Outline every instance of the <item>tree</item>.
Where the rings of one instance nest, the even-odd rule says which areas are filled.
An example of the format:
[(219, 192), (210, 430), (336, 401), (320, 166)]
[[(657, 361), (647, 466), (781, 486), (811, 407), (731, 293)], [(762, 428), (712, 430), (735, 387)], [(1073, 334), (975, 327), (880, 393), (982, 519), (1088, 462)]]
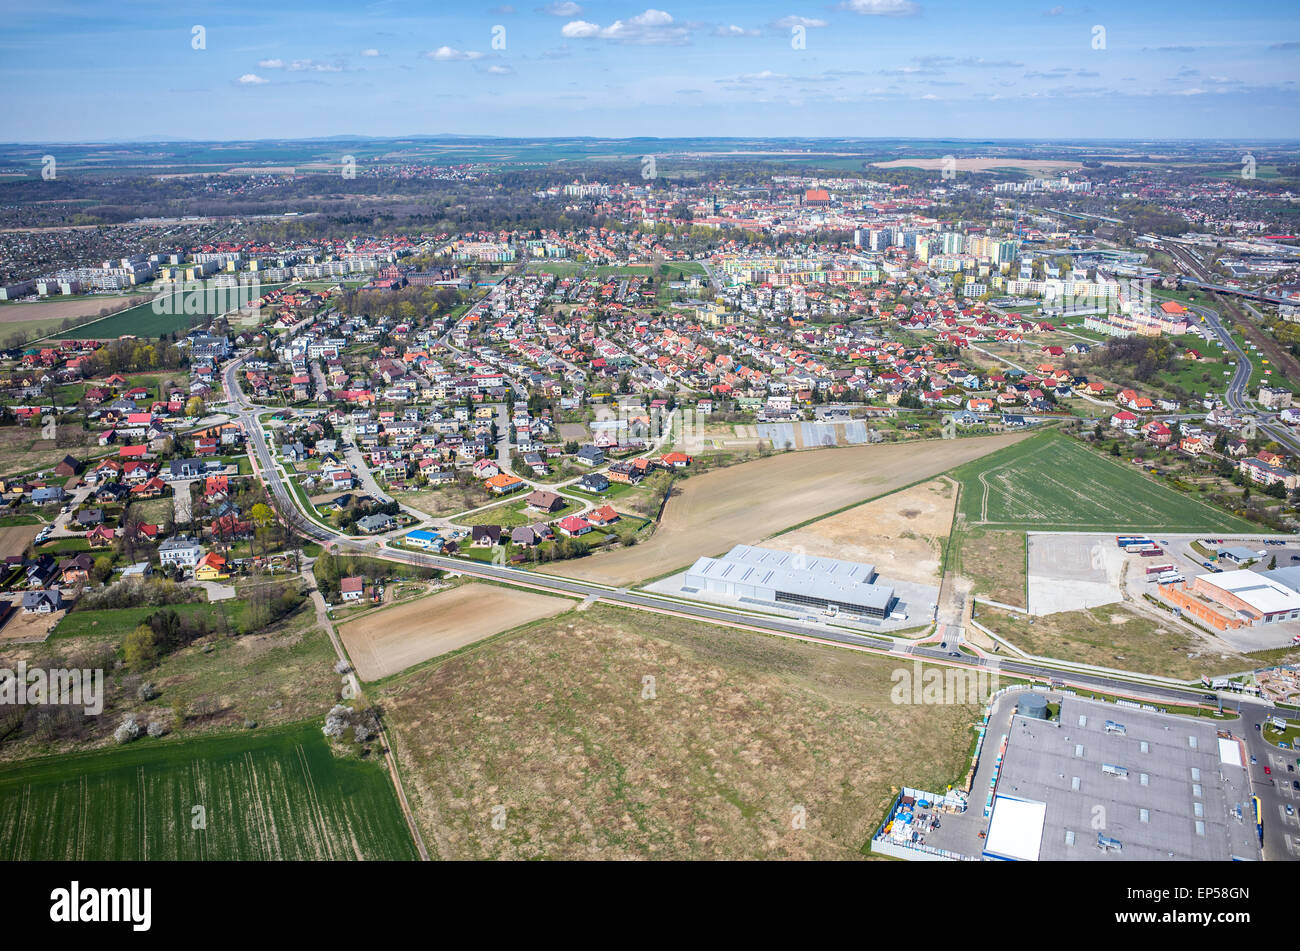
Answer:
[(133, 670), (144, 670), (156, 663), (158, 656), (158, 651), (154, 633), (151, 627), (143, 623), (127, 636), (123, 644), (124, 663)]
[(259, 502), (252, 507), (249, 513), (255, 528), (255, 534), (262, 544), (263, 556), (267, 555), (269, 530), (274, 521), (274, 514), (269, 506)]
[(97, 583), (104, 583), (110, 578), (113, 572), (113, 556), (108, 554), (97, 557), (94, 561), (91, 576)]

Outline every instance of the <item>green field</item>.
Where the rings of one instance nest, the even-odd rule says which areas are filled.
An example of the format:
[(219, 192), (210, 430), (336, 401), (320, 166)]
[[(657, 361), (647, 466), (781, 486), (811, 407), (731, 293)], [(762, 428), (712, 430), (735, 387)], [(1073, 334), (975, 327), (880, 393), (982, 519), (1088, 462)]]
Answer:
[(962, 481), (960, 511), (968, 524), (1027, 531), (1259, 531), (1258, 527), (1194, 498), (1180, 494), (1111, 459), (1055, 433), (1045, 433), (954, 469), (952, 475)]
[[(218, 306), (210, 313), (193, 314), (181, 313), (155, 313), (152, 300), (110, 316), (62, 333), (53, 335), (51, 339), (113, 339), (127, 335), (151, 338), (186, 330), (193, 324), (204, 322), (204, 318), (219, 316), (222, 311), (220, 304), (223, 295), (217, 294), (214, 301)], [(183, 293), (172, 294), (171, 310), (183, 312), (186, 297)], [(257, 289), (264, 294), (284, 284), (264, 284)], [(229, 295), (230, 300), (234, 296), (232, 291)]]
[[(334, 756), (317, 723), (303, 723), (267, 731), (183, 741), (139, 739), (126, 748), (37, 760), (0, 769), (0, 857), (6, 861), (43, 860), (411, 860), (417, 856), (387, 773), (381, 764)], [(204, 807), (205, 828), (195, 829), (195, 805)]]

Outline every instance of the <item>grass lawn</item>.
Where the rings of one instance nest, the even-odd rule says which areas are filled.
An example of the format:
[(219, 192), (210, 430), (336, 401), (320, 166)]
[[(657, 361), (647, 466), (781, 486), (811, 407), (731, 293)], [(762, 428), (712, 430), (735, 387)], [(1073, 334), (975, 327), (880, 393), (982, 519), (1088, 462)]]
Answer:
[[(6, 861), (265, 860), (413, 860), (416, 854), (387, 772), (380, 763), (335, 756), (315, 721), (279, 728), (186, 740), (145, 738), (106, 752), (67, 755), (23, 762), (0, 769), (0, 854)], [(196, 806), (202, 807), (203, 826), (196, 829)]]
[(603, 492), (597, 493), (581, 488), (576, 485), (564, 487), (564, 493), (599, 502), (609, 501), (633, 494), (646, 491), (639, 486), (634, 486), (627, 483), (611, 483)]
[(454, 524), (471, 526), (496, 524), (508, 529), (543, 521), (550, 522), (564, 517), (577, 511), (582, 507), (580, 503), (574, 502), (567, 503), (563, 508), (553, 513), (546, 513), (528, 509), (524, 498), (515, 501), (480, 511), (454, 520)]
[(960, 511), (968, 524), (1008, 530), (1069, 531), (1259, 531), (1256, 526), (1190, 496), (1184, 496), (1136, 472), (1123, 463), (1090, 450), (1073, 439), (1054, 433), (1044, 433), (959, 467), (950, 473), (963, 483)]
[(1300, 741), (1300, 724), (1290, 721), (1285, 721), (1288, 725), (1285, 731), (1279, 732), (1274, 729), (1270, 722), (1266, 720), (1261, 730), (1262, 737), (1275, 746), (1286, 742), (1291, 750), (1296, 750)]
[[(84, 538), (61, 538), (43, 543), (37, 547), (37, 554), (46, 553), (57, 554), (87, 552), (91, 551), (88, 541)], [(112, 553), (111, 548), (102, 548), (99, 553)]]
[(688, 261), (674, 261), (662, 264), (659, 269), (660, 274), (671, 280), (677, 280), (680, 272), (682, 279), (688, 279), (696, 274), (702, 276), (706, 274), (705, 266), (700, 262)]
[(476, 487), (470, 487), (470, 496), (468, 505), (465, 488), (453, 485), (410, 490), (390, 491), (389, 494), (400, 503), (434, 517), (446, 517), (486, 503), (482, 490)]
[(21, 514), (17, 515), (0, 517), (0, 527), (11, 527), (44, 524), (44, 520), (32, 514)]
[[(219, 630), (222, 605), (203, 602), (177, 604), (160, 607), (149, 606), (101, 610), (72, 611), (64, 616), (51, 635), (51, 639), (90, 636), (121, 639), (133, 630), (147, 617), (158, 611), (170, 608), (183, 617), (194, 615), (207, 616)], [(244, 603), (238, 600), (224, 601), (226, 616), (231, 626), (236, 627), (245, 607)]]
[(174, 500), (170, 497), (138, 501), (132, 504), (139, 512), (142, 518), (153, 524), (163, 524), (169, 516), (174, 515)]

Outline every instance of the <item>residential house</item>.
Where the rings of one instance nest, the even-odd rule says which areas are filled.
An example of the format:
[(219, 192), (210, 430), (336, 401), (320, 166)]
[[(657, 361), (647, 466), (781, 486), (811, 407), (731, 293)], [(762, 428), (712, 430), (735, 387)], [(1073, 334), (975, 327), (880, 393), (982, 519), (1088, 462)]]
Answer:
[(366, 515), (356, 521), (356, 527), (365, 534), (374, 534), (388, 531), (397, 527), (397, 522), (392, 516), (381, 514)]
[(560, 520), (556, 525), (560, 532), (567, 536), (574, 537), (582, 535), (592, 531), (592, 526), (586, 519), (581, 516), (573, 515)]
[(47, 614), (61, 610), (66, 606), (60, 591), (56, 588), (23, 591), (22, 608), (24, 613), (34, 613)]
[(577, 452), (575, 459), (580, 464), (591, 466), (595, 466), (603, 464), (604, 460), (604, 454), (602, 450), (593, 445), (583, 445)]
[(158, 551), (160, 562), (165, 567), (178, 566), (185, 569), (193, 569), (197, 564), (202, 554), (201, 547), (195, 539), (188, 536), (181, 535), (166, 539), (160, 545)]
[(362, 578), (358, 577), (345, 577), (340, 580), (340, 588), (341, 600), (345, 602), (358, 602), (362, 599), (364, 592), (364, 582)]
[(553, 513), (565, 507), (565, 502), (562, 496), (554, 492), (543, 490), (536, 490), (528, 495), (525, 500), (529, 509), (542, 512)]

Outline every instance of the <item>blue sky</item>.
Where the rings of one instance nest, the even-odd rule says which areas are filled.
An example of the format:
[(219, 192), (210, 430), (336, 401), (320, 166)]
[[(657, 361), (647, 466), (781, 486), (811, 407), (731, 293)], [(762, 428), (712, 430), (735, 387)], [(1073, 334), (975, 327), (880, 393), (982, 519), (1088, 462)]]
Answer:
[[(148, 138), (226, 139), (455, 133), (512, 136), (903, 136), (977, 138), (1288, 138), (1300, 136), (1300, 5), (1293, 0), (1057, 3), (1053, 0), (881, 0), (676, 2), (672, 0), (524, 0), (501, 5), (402, 0), (184, 4), (126, 0), (120, 4), (0, 0), (0, 82), (4, 91), (2, 140), (31, 142)], [(193, 49), (192, 27), (204, 27), (205, 49)]]

